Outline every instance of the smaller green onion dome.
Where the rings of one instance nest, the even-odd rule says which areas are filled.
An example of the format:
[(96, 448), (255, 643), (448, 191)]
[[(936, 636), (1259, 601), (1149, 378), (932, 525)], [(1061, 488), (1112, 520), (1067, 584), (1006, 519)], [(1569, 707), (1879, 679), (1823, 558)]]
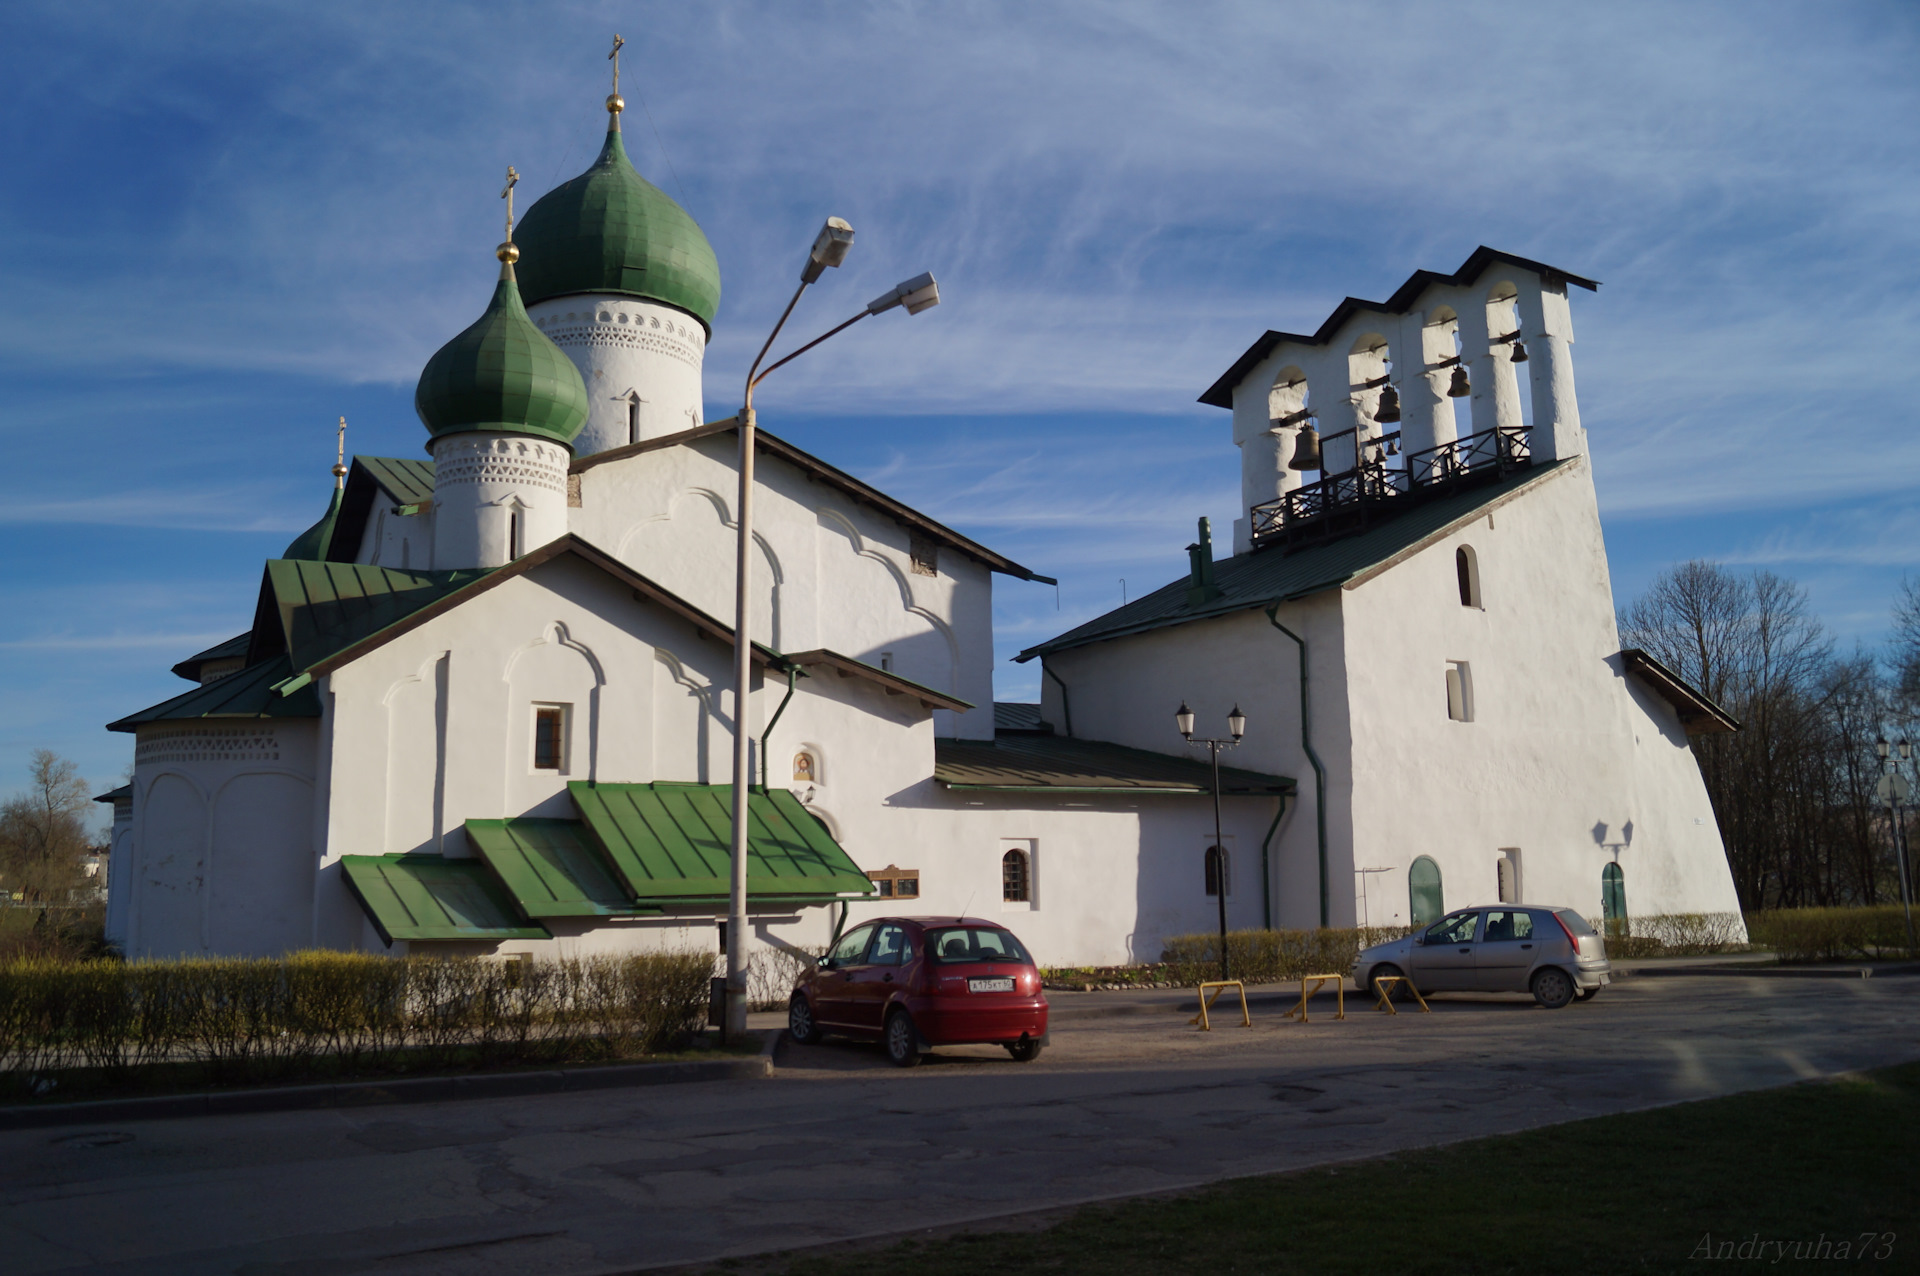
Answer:
[(415, 410), (433, 436), (478, 430), (534, 435), (569, 445), (587, 421), (589, 402), (583, 381), (573, 362), (530, 321), (523, 304), (511, 261), (505, 259), (493, 299), (481, 318), (442, 347), (428, 362), (417, 384)]
[(343, 494), (341, 486), (336, 483), (328, 510), (321, 520), (304, 532), (289, 545), (281, 557), (290, 560), (323, 561), (332, 538), (342, 504)]
[(631, 295), (663, 302), (695, 315), (710, 332), (720, 296), (720, 272), (711, 244), (695, 222), (675, 201), (636, 173), (625, 150), (615, 114), (598, 160), (584, 173), (549, 192), (528, 208), (517, 229), (526, 257), (522, 292), (530, 304), (567, 294), (606, 293)]

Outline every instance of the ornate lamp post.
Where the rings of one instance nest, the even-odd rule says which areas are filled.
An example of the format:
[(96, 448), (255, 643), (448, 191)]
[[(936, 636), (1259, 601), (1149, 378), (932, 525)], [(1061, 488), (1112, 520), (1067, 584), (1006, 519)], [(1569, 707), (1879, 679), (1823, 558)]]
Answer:
[(854, 231), (845, 220), (829, 217), (811, 249), (797, 289), (755, 359), (747, 375), (743, 404), (736, 420), (739, 436), (739, 471), (736, 582), (731, 866), (727, 942), (727, 967), (723, 1037), (733, 1041), (746, 1031), (747, 997), (746, 916), (750, 762), (749, 690), (752, 670), (750, 572), (752, 546), (755, 445), (754, 390), (772, 372), (868, 316), (902, 306), (912, 315), (939, 304), (938, 286), (929, 272), (902, 283), (868, 304), (861, 312), (762, 369), (761, 364), (805, 290), (822, 276), (826, 268), (840, 266), (852, 246)]
[(1218, 756), (1221, 749), (1238, 746), (1245, 732), (1246, 718), (1236, 705), (1230, 713), (1228, 720), (1230, 739), (1193, 739), (1194, 714), (1183, 700), (1175, 715), (1177, 728), (1187, 743), (1207, 745), (1210, 754), (1215, 835), (1213, 845), (1207, 850), (1207, 861), (1213, 876), (1218, 909), (1220, 977), (1223, 981), (1230, 977), (1227, 947), (1227, 921), (1226, 906), (1227, 872), (1221, 824), (1220, 785)]

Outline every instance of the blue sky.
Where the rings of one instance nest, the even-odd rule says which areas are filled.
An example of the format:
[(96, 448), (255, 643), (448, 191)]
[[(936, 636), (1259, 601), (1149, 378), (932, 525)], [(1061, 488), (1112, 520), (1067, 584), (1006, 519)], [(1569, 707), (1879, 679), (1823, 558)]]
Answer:
[[(30, 748), (55, 747), (104, 787), (130, 763), (131, 740), (100, 725), (185, 688), (166, 667), (249, 623), (260, 566), (324, 508), (335, 417), (346, 414), (355, 451), (421, 455), (411, 387), (428, 354), (477, 315), (492, 287), (500, 173), (514, 163), (527, 200), (586, 166), (599, 143), (610, 33), (622, 32), (628, 144), (638, 166), (700, 221), (719, 253), (725, 290), (707, 363), (710, 415), (723, 416), (822, 216), (840, 214), (859, 230), (854, 256), (806, 302), (797, 330), (823, 329), (899, 279), (930, 268), (943, 282), (940, 309), (866, 323), (766, 383), (759, 403), (765, 425), (1062, 582), (1060, 589), (1002, 581), (995, 606), (1003, 656), (1178, 575), (1198, 514), (1230, 526), (1239, 483), (1226, 415), (1193, 400), (1266, 327), (1310, 331), (1344, 294), (1381, 298), (1416, 268), (1452, 270), (1481, 242), (1603, 280), (1600, 294), (1575, 293), (1576, 366), (1620, 602), (1673, 562), (1697, 555), (1795, 576), (1842, 641), (1881, 642), (1890, 593), (1920, 555), (1918, 402), (1920, 398), (1920, 9), (1911, 4), (1341, 4), (92, 4), (72, 1), (0, 9), (0, 249), (8, 257), (0, 330), (0, 439), (10, 463), (0, 582), (0, 791), (22, 781)], [(1002, 662), (998, 695), (1032, 697), (1035, 671)]]

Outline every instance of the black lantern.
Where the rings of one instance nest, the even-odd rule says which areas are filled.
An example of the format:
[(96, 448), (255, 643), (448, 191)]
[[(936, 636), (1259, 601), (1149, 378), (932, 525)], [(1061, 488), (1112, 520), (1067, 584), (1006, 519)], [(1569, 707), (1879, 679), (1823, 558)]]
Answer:
[(1177, 728), (1184, 738), (1191, 739), (1194, 723), (1194, 714), (1184, 701), (1183, 701), (1176, 713), (1176, 720)]
[(1240, 740), (1245, 734), (1246, 720), (1245, 716), (1236, 704), (1230, 713), (1228, 721), (1231, 736), (1236, 741)]

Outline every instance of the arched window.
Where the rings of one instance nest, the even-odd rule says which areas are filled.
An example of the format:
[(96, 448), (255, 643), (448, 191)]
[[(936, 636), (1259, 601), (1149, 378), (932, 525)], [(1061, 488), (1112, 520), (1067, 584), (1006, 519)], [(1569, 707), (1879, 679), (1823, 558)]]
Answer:
[(1604, 866), (1602, 876), (1602, 896), (1604, 927), (1606, 934), (1611, 937), (1625, 937), (1628, 933), (1628, 919), (1623, 870), (1618, 863), (1610, 863)]
[(1027, 852), (1016, 849), (1006, 851), (1002, 859), (1003, 885), (1003, 903), (1028, 903), (1031, 899), (1031, 865)]
[(1425, 926), (1439, 920), (1445, 914), (1441, 870), (1433, 859), (1424, 855), (1415, 859), (1409, 869), (1410, 915), (1411, 924), (1416, 927)]
[(795, 782), (815, 783), (817, 778), (817, 769), (813, 755), (807, 751), (799, 751), (794, 757), (793, 762), (792, 777)]
[(1231, 897), (1231, 868), (1228, 850), (1220, 844), (1208, 847), (1204, 857), (1205, 895), (1210, 897), (1219, 896), (1224, 881), (1227, 895)]
[(1481, 608), (1483, 604), (1475, 551), (1471, 547), (1463, 546), (1456, 549), (1455, 561), (1460, 604), (1465, 607)]

